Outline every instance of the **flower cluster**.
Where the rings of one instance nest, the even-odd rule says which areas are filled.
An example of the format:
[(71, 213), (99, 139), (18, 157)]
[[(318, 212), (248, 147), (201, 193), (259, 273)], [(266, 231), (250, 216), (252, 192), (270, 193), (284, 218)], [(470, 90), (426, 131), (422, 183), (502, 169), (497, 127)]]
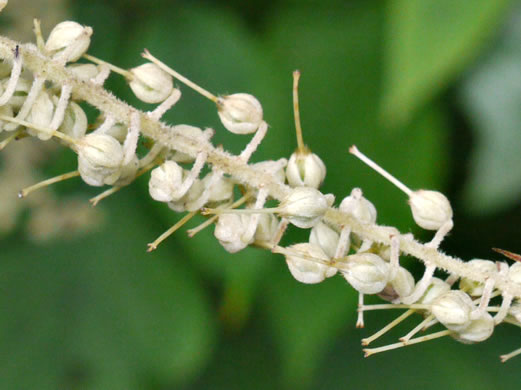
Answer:
[[(436, 231), (431, 241), (424, 244), (392, 227), (377, 226), (377, 209), (356, 187), (335, 207), (335, 196), (322, 193), (319, 189), (326, 176), (326, 164), (303, 143), (298, 100), (299, 71), (293, 74), (293, 91), (297, 149), (286, 159), (249, 164), (249, 160), (268, 131), (261, 104), (254, 96), (244, 93), (216, 96), (181, 75), (145, 50), (143, 57), (147, 62), (133, 69), (125, 70), (87, 54), (93, 30), (68, 20), (57, 25), (45, 40), (35, 21), (36, 44), (19, 44), (0, 36), (0, 115), (1, 149), (13, 140), (29, 136), (45, 141), (54, 139), (77, 154), (76, 170), (23, 189), (19, 197), (25, 197), (38, 188), (77, 176), (90, 186), (111, 186), (90, 201), (94, 204), (133, 182), (137, 177), (150, 171), (149, 194), (154, 200), (165, 203), (173, 211), (186, 214), (181, 220), (148, 245), (150, 251), (198, 213), (209, 216), (206, 222), (189, 230), (191, 236), (215, 223), (214, 235), (227, 251), (234, 253), (252, 245), (284, 255), (290, 274), (301, 283), (316, 284), (339, 273), (359, 294), (359, 311), (357, 326), (364, 326), (364, 311), (383, 309), (407, 309), (404, 313), (374, 335), (361, 341), (366, 346), (412, 314), (419, 314), (425, 318), (396, 344), (365, 350), (368, 355), (448, 335), (461, 342), (474, 343), (487, 339), (499, 323), (521, 324), (521, 265), (477, 259), (465, 263), (437, 251), (444, 237), (453, 227), (450, 201), (441, 192), (426, 190), (412, 191), (353, 146), (348, 150), (407, 194), (414, 220), (421, 228)], [(212, 102), (225, 129), (236, 134), (253, 135), (241, 154), (233, 155), (210, 143), (215, 131), (183, 124), (167, 125), (160, 118), (180, 100), (181, 93), (174, 81), (182, 83), (195, 90)], [(102, 87), (111, 72), (122, 75), (138, 99), (158, 105), (152, 111), (142, 112), (118, 100)], [(279, 244), (289, 224), (309, 231), (309, 240), (284, 247)], [(400, 263), (400, 255), (411, 255), (426, 264), (424, 274), (418, 281)], [(85, 101), (102, 112), (95, 123), (89, 125), (85, 114), (78, 103)], [(377, 295), (388, 303), (378, 305), (364, 305), (364, 295)], [(440, 323), (444, 329), (422, 337), (414, 337), (418, 332)], [(143, 154), (137, 152), (139, 137), (147, 138), (148, 151)], [(447, 272), (445, 280), (433, 275), (437, 269)], [(265, 203), (271, 199), (278, 201), (278, 206), (267, 208)], [(520, 349), (502, 357), (503, 361), (520, 353)], [(210, 172), (202, 177), (202, 170), (207, 164)]]

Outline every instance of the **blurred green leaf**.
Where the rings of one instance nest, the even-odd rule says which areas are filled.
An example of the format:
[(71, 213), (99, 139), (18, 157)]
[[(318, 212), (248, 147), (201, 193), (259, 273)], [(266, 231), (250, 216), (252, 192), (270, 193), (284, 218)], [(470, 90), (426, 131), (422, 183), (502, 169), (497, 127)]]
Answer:
[(382, 107), (382, 117), (385, 123), (394, 126), (407, 123), (418, 109), (447, 87), (449, 83), (479, 51), (487, 41), (504, 15), (510, 0), (418, 0), (414, 1), (404, 0), (394, 0), (388, 2), (385, 43), (385, 80)]
[(300, 284), (294, 280), (286, 269), (284, 275), (279, 272), (270, 277), (265, 292), (265, 305), (268, 310), (268, 318), (279, 346), (282, 363), (283, 382), (288, 388), (299, 387), (308, 387), (316, 373), (316, 368), (348, 320), (355, 322), (357, 301), (356, 296), (346, 283), (339, 275), (319, 285), (306, 285)]
[[(214, 335), (214, 326), (210, 315), (206, 296), (196, 278), (179, 257), (145, 254), (145, 240), (150, 220), (140, 209), (137, 200), (128, 194), (118, 194), (118, 201), (109, 201), (111, 210), (110, 221), (101, 232), (67, 244), (54, 242), (44, 247), (37, 247), (24, 243), (23, 248), (3, 241), (2, 248), (2, 260), (0, 310), (3, 318), (0, 324), (0, 375), (4, 388), (22, 389), (33, 388), (36, 383), (39, 389), (82, 388), (138, 389), (151, 378), (158, 383), (172, 384), (186, 381), (194, 375), (207, 360)], [(133, 210), (131, 220), (128, 214), (129, 208)]]
[(476, 133), (476, 139), (471, 158), (470, 175), (464, 189), (464, 199), (462, 203), (468, 211), (478, 214), (488, 214), (510, 206), (517, 202), (521, 193), (521, 127), (521, 48), (519, 44), (521, 37), (521, 10), (518, 6), (516, 12), (509, 20), (507, 26), (497, 46), (487, 56), (480, 65), (466, 76), (463, 82), (460, 94), (463, 106)]

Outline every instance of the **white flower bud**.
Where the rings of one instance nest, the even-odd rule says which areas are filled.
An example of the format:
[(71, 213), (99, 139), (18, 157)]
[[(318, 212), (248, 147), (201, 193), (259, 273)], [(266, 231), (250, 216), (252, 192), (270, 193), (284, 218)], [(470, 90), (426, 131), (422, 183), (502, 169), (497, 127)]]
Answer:
[(415, 286), (415, 282), (414, 278), (410, 272), (403, 267), (399, 267), (396, 272), (394, 279), (389, 282), (385, 288), (379, 295), (382, 298), (388, 301), (394, 301), (401, 297), (405, 297), (411, 295), (414, 290)]
[(83, 180), (88, 184), (94, 186), (101, 186), (105, 184), (113, 184), (120, 176), (124, 153), (121, 144), (111, 136), (91, 133), (84, 137), (80, 140), (77, 147), (78, 157), (78, 169)]
[(467, 327), (456, 333), (451, 334), (452, 337), (461, 342), (467, 344), (481, 342), (489, 338), (492, 335), (495, 325), (493, 317), (487, 312), (485, 311), (481, 313), (480, 317), (474, 320), (470, 321)]
[(326, 175), (326, 167), (322, 160), (315, 154), (308, 151), (301, 153), (297, 151), (290, 156), (286, 170), (286, 175), (289, 185), (293, 187), (302, 186), (306, 186), (315, 188), (319, 188), (323, 181)]
[(453, 213), (450, 203), (446, 197), (441, 192), (426, 190), (419, 190), (411, 193), (409, 200), (409, 202), (415, 222), (421, 227), (428, 230), (437, 230), (444, 224), (452, 219)]
[(64, 21), (55, 26), (51, 32), (45, 45), (45, 50), (54, 55), (58, 55), (68, 50), (66, 57), (64, 60), (68, 62), (73, 62), (80, 58), (87, 50), (90, 44), (90, 38), (92, 34), (92, 28), (84, 26), (72, 21)]
[(7, 5), (8, 1), (9, 0), (0, 0), (0, 10), (1, 12), (6, 5)]
[(27, 132), (32, 135), (37, 137), (42, 140), (49, 140), (52, 136), (52, 131), (49, 126), (53, 117), (54, 109), (54, 105), (48, 93), (42, 91), (35, 100), (30, 112), (27, 118), (27, 122), (29, 122), (46, 129), (50, 130), (49, 132), (37, 131), (27, 127)]
[[(333, 258), (338, 244), (339, 237), (338, 233), (323, 222), (320, 222), (312, 228), (309, 239), (309, 243), (315, 245), (319, 246), (326, 254), (329, 258)], [(349, 241), (346, 246), (347, 248), (349, 245)]]
[(362, 196), (362, 192), (360, 188), (354, 188), (351, 192), (350, 196), (343, 199), (339, 207), (339, 210), (345, 213), (350, 215), (358, 221), (367, 224), (373, 224), (376, 222), (376, 218), (377, 214), (376, 209), (372, 203)]
[(278, 230), (279, 220), (272, 214), (259, 214), (259, 220), (257, 228), (254, 236), (254, 240), (258, 242), (271, 242)]
[(163, 101), (172, 93), (173, 87), (173, 81), (171, 76), (156, 65), (152, 63), (147, 63), (129, 70), (133, 77), (129, 83), (132, 90), (137, 97), (144, 102), (149, 103), (159, 103)]
[(517, 262), (510, 266), (508, 273), (508, 278), (515, 283), (520, 284), (521, 286), (521, 263)]
[(250, 220), (250, 215), (225, 214), (219, 215), (218, 221), (215, 227), (214, 234), (222, 246), (230, 253), (235, 253), (243, 249), (254, 240), (251, 240), (246, 242), (242, 240), (244, 234), (247, 229), (248, 224)]
[[(209, 193), (208, 203), (217, 204), (229, 201), (233, 198), (234, 183), (232, 182), (230, 178), (222, 176), (217, 182), (213, 183)], [(203, 187), (207, 187), (212, 180), (213, 174), (208, 174), (202, 180)]]
[(310, 228), (319, 222), (327, 210), (328, 208), (328, 202), (326, 196), (316, 189), (309, 187), (295, 187), (290, 193), (280, 204), (278, 208), (280, 216), (287, 218), (291, 223), (300, 228)]
[[(191, 186), (186, 194), (179, 199), (175, 199), (172, 201), (168, 202), (168, 207), (177, 212), (191, 211), (195, 211), (196, 208), (200, 208), (200, 206), (194, 207), (194, 205), (197, 205), (199, 199), (202, 195), (205, 189), (202, 180), (196, 179)], [(183, 170), (183, 179), (188, 172)]]
[(218, 108), (218, 114), (225, 128), (231, 132), (237, 134), (247, 134), (254, 133), (260, 125), (263, 119), (263, 111), (260, 102), (252, 95), (244, 93), (238, 93), (220, 97), (217, 104)]
[(361, 293), (366, 294), (375, 294), (380, 292), (384, 289), (388, 282), (389, 268), (387, 263), (377, 255), (370, 253), (359, 253), (347, 257), (347, 270), (341, 270), (342, 274), (351, 286)]
[(457, 290), (451, 290), (438, 298), (432, 303), (431, 310), (432, 313), (439, 322), (449, 329), (458, 332), (466, 328), (470, 323), (470, 314), (473, 309), (473, 303), (470, 297), (464, 292)]
[[(479, 282), (474, 281), (467, 278), (462, 278), (459, 283), (459, 289), (471, 296), (481, 296), (484, 288), (484, 284)], [(479, 272), (484, 274), (491, 275), (498, 272), (497, 265), (493, 261), (487, 260), (477, 259), (473, 259), (467, 263), (474, 268)]]
[(80, 79), (85, 80), (90, 80), (94, 78), (98, 75), (99, 71), (98, 66), (89, 63), (75, 64), (77, 63), (66, 66), (66, 68), (71, 71), (74, 75)]
[(431, 280), (430, 284), (423, 296), (418, 300), (419, 303), (426, 304), (430, 304), (441, 296), (450, 291), (450, 286), (444, 281), (438, 278), (434, 277)]
[(169, 160), (153, 170), (152, 170), (149, 182), (149, 191), (150, 195), (154, 200), (162, 202), (168, 202), (172, 201), (176, 190), (181, 184), (183, 180), (183, 168), (173, 161)]
[[(78, 139), (82, 138), (86, 133), (88, 124), (88, 120), (86, 114), (80, 106), (74, 102), (70, 102), (65, 112), (64, 118), (62, 123), (58, 129), (61, 132), (73, 138)], [(53, 99), (55, 106), (58, 102), (58, 98), (54, 96)]]
[[(293, 277), (300, 282), (308, 284), (313, 284), (322, 282), (325, 278), (333, 276), (337, 272), (336, 268), (330, 267), (315, 261), (306, 259), (304, 256), (301, 257), (297, 255), (286, 255), (286, 261), (289, 269)], [(290, 246), (288, 249), (295, 251), (302, 252), (303, 255), (324, 261), (328, 261), (327, 255), (317, 246), (307, 243), (301, 243)]]

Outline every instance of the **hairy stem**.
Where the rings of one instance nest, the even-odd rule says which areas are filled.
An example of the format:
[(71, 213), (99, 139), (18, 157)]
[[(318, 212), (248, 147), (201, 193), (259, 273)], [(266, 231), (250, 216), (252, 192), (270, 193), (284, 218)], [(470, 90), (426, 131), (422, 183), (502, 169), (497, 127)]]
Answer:
[[(23, 59), (23, 66), (35, 74), (43, 74), (45, 78), (58, 84), (70, 86), (74, 97), (85, 101), (105, 113), (109, 113), (117, 121), (130, 127), (130, 118), (138, 114), (140, 119), (141, 133), (170, 149), (182, 152), (195, 158), (198, 153), (204, 152), (208, 155), (207, 162), (219, 170), (234, 177), (234, 179), (252, 188), (265, 189), (269, 196), (280, 201), (290, 193), (291, 188), (274, 180), (273, 176), (254, 169), (242, 160), (199, 139), (187, 136), (176, 131), (171, 127), (130, 106), (93, 82), (78, 79), (60, 63), (40, 54), (34, 45), (28, 44), (21, 45), (5, 37), (0, 37), (0, 57), (8, 61), (13, 60), (16, 47), (19, 45), (20, 54)], [(486, 274), (456, 258), (446, 255), (415, 240), (403, 237), (400, 241), (400, 249), (403, 253), (414, 256), (427, 264), (433, 264), (449, 273), (483, 283), (492, 276), (496, 288), (515, 297), (521, 298), (521, 286), (511, 281), (505, 276)], [(391, 246), (391, 235), (395, 234), (395, 228), (361, 223), (334, 208), (330, 208), (325, 215), (324, 222), (340, 231), (342, 227), (349, 226), (352, 232), (363, 239)]]

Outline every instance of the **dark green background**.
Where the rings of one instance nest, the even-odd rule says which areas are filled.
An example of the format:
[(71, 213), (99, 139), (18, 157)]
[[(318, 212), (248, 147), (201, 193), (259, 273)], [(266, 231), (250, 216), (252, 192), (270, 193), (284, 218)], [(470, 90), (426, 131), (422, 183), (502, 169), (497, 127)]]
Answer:
[[(339, 201), (358, 185), (378, 209), (378, 222), (430, 239), (431, 233), (418, 230), (411, 218), (405, 195), (346, 153), (353, 143), (413, 188), (440, 189), (449, 196), (455, 211), (455, 227), (441, 249), (463, 258), (499, 258), (490, 247), (498, 247), (520, 252), (521, 188), (521, 8), (518, 2), (505, 0), (281, 1), (198, 1), (78, 0), (70, 2), (71, 18), (95, 29), (89, 53), (126, 69), (143, 63), (140, 54), (144, 47), (183, 74), (215, 93), (251, 92), (261, 101), (270, 130), (252, 161), (288, 157), (296, 146), (291, 103), (292, 70), (301, 69), (300, 100), (305, 142), (326, 162), (328, 172), (323, 191), (334, 193)], [(501, 365), (497, 356), (521, 346), (518, 328), (502, 325), (488, 341), (470, 347), (446, 338), (364, 359), (359, 341), (388, 323), (398, 312), (373, 312), (366, 315), (366, 329), (355, 330), (356, 293), (338, 276), (320, 285), (306, 286), (291, 279), (282, 257), (252, 248), (231, 256), (218, 245), (210, 228), (189, 241), (183, 229), (149, 255), (145, 245), (181, 217), (148, 197), (145, 178), (101, 203), (107, 221), (94, 232), (67, 240), (57, 239), (36, 245), (25, 236), (23, 224), (0, 241), (0, 388), (9, 389), (244, 389), (305, 388), (314, 389), (519, 389), (521, 358)], [(212, 104), (182, 85), (183, 99), (165, 116), (168, 122), (216, 128), (215, 141), (238, 153), (249, 138), (227, 133), (219, 122)], [(43, 168), (48, 176), (74, 169), (74, 155), (65, 149)], [(105, 85), (126, 101), (150, 110), (133, 96), (122, 81), (113, 75)], [(73, 193), (94, 195), (98, 191), (77, 182), (56, 186), (60, 197)], [(418, 316), (375, 344), (392, 343), (419, 322)], [(284, 240), (288, 243), (305, 240), (307, 233), (291, 232)], [(411, 271), (422, 272), (420, 264), (410, 261)], [(53, 27), (42, 21), (45, 37)], [(27, 30), (31, 28), (33, 14), (26, 17)]]

